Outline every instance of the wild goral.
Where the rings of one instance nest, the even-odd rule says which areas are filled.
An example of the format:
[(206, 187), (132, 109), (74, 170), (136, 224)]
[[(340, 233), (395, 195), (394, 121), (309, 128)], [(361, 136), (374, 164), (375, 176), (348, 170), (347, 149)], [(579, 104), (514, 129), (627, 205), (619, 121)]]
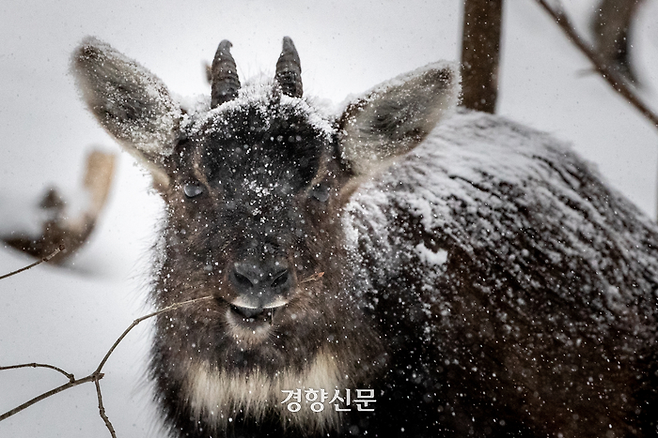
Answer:
[(241, 87), (228, 41), (221, 42), (213, 61), (211, 98), (184, 109), (156, 76), (98, 39), (83, 40), (73, 57), (73, 69), (84, 100), (99, 123), (149, 170), (166, 209), (154, 265), (153, 303), (159, 308), (207, 295), (213, 298), (181, 307), (157, 318), (150, 370), (164, 422), (174, 437), (366, 436), (371, 437), (513, 436), (534, 437), (621, 437), (657, 435), (658, 228), (623, 197), (607, 186), (589, 165), (552, 137), (496, 116), (456, 109), (460, 85), (457, 66), (437, 62), (376, 87), (351, 103), (338, 116), (327, 116), (303, 96), (300, 60), (291, 39), (285, 38), (273, 79)]

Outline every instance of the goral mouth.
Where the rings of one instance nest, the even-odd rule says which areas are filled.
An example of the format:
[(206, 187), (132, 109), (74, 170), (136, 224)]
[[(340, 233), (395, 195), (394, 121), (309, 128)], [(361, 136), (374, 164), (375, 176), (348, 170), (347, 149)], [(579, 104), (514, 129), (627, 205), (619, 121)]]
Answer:
[(253, 303), (244, 297), (238, 297), (230, 301), (228, 301), (218, 298), (228, 305), (225, 312), (225, 320), (227, 324), (229, 332), (243, 340), (248, 340), (252, 342), (259, 342), (267, 338), (280, 320), (288, 301), (282, 297), (270, 301)]
[(230, 309), (231, 319), (239, 324), (243, 324), (252, 327), (267, 324), (272, 325), (274, 321), (275, 313), (278, 313), (280, 307), (272, 308), (250, 308), (242, 307), (230, 304)]

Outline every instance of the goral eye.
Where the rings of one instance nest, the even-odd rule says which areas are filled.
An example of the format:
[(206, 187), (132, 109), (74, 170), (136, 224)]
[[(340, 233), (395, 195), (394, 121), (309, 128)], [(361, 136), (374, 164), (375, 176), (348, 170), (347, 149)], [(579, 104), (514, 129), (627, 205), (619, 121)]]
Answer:
[(312, 188), (310, 193), (313, 198), (321, 202), (325, 202), (329, 199), (330, 191), (329, 187), (323, 184), (317, 184)]
[(183, 185), (183, 189), (184, 193), (187, 198), (193, 198), (203, 193), (203, 188), (200, 183), (196, 182), (188, 182)]

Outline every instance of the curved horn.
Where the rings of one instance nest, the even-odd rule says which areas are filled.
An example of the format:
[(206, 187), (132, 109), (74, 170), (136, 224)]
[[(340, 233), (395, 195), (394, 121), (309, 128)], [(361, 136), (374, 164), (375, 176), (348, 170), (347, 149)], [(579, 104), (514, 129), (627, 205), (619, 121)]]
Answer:
[(303, 88), (301, 76), (301, 66), (299, 56), (291, 38), (284, 37), (282, 51), (276, 65), (276, 70), (275, 79), (279, 84), (284, 94), (293, 97), (302, 97), (303, 93)]
[(211, 107), (214, 108), (223, 103), (231, 100), (235, 98), (241, 85), (237, 73), (236, 64), (230, 52), (232, 46), (231, 42), (223, 39), (220, 43), (214, 57), (211, 69)]

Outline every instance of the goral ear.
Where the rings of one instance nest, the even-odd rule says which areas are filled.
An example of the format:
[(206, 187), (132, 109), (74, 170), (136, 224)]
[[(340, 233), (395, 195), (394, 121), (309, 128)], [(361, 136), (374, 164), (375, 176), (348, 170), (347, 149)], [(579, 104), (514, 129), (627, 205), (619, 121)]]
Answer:
[(442, 118), (456, 107), (460, 90), (460, 79), (458, 67), (450, 63), (443, 62), (433, 64), (395, 78), (376, 87), (362, 98), (348, 106), (339, 120), (339, 127), (341, 135), (341, 159), (354, 176), (366, 176), (387, 165), (395, 158), (408, 152), (420, 144)]
[(89, 109), (103, 127), (129, 152), (137, 157), (152, 173), (157, 183), (167, 182), (163, 167), (164, 158), (172, 153), (179, 135), (179, 125), (181, 118), (181, 111), (160, 79), (133, 60), (128, 58), (107, 44), (93, 37), (87, 37), (76, 49), (72, 58), (72, 70), (78, 86)]

